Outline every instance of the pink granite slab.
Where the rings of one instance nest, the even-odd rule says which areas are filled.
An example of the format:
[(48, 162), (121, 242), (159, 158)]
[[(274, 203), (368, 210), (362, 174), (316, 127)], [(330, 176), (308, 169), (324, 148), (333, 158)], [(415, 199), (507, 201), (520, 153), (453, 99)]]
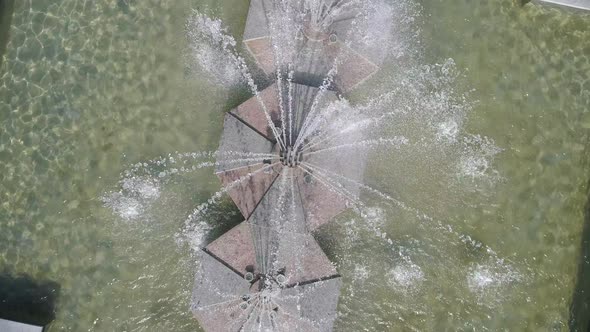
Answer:
[[(245, 218), (249, 217), (275, 179), (278, 175), (280, 170), (280, 166), (276, 166), (266, 171), (261, 171), (251, 176), (245, 180), (235, 185), (228, 193), (244, 217)], [(269, 165), (261, 165), (249, 166), (217, 173), (218, 178), (222, 181), (222, 186), (226, 186), (235, 182), (235, 181)]]

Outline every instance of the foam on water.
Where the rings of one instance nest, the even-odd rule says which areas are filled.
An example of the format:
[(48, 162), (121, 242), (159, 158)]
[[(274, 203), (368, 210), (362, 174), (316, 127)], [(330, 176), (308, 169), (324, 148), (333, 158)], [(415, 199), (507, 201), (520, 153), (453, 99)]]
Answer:
[(476, 135), (469, 135), (462, 138), (461, 146), (463, 150), (462, 156), (459, 161), (458, 170), (458, 177), (463, 178), (468, 178), (472, 180), (484, 180), (489, 182), (493, 182), (499, 179), (500, 175), (498, 173), (493, 167), (493, 162), (496, 155), (502, 151), (489, 138)]
[(175, 236), (176, 243), (180, 247), (188, 246), (189, 249), (194, 253), (198, 252), (205, 245), (205, 241), (209, 232), (213, 229), (212, 225), (204, 220), (200, 219), (192, 222), (193, 223), (188, 224), (179, 232)]
[(117, 215), (121, 218), (128, 221), (137, 219), (144, 211), (144, 207), (136, 198), (127, 197), (123, 194), (119, 192), (115, 192), (110, 195), (103, 198), (103, 201), (108, 208), (109, 208)]
[(350, 218), (352, 219), (345, 220), (343, 224), (345, 233), (343, 244), (347, 250), (351, 250), (353, 247), (361, 238), (359, 227), (359, 221), (354, 218)]
[(199, 70), (207, 74), (208, 78), (216, 83), (226, 87), (231, 87), (245, 81), (239, 69), (234, 63), (234, 58), (227, 51), (227, 46), (235, 47), (236, 43), (233, 37), (227, 32), (221, 20), (210, 18), (198, 12), (194, 11), (192, 16), (187, 20), (186, 29), (189, 49), (186, 56), (188, 68), (193, 68), (198, 65)]
[(146, 200), (152, 200), (157, 199), (160, 195), (159, 185), (152, 180), (136, 178), (131, 179), (124, 179), (122, 185), (123, 190), (127, 192), (131, 193), (140, 198)]
[(457, 141), (457, 137), (459, 133), (459, 124), (453, 119), (449, 119), (449, 120), (442, 122), (438, 126), (436, 135), (437, 141), (442, 142), (454, 143)]
[(407, 294), (412, 293), (419, 290), (421, 283), (425, 280), (425, 276), (422, 270), (418, 265), (408, 262), (404, 262), (397, 265), (388, 272), (386, 276), (387, 282), (388, 284), (394, 291)]
[(240, 73), (236, 69), (231, 66), (227, 66), (226, 63), (229, 59), (223, 60), (225, 56), (212, 46), (207, 44), (201, 44), (197, 43), (198, 47), (196, 46), (191, 48), (192, 61), (198, 65), (200, 69), (204, 71), (208, 74), (208, 78), (225, 87), (231, 87), (243, 81)]
[(363, 283), (368, 279), (371, 274), (368, 267), (364, 265), (358, 264), (357, 264), (354, 269), (352, 273), (352, 278), (354, 283)]
[(477, 263), (472, 265), (466, 278), (468, 289), (477, 297), (479, 304), (492, 307), (500, 303), (511, 295), (511, 287), (516, 283), (524, 281), (523, 275), (516, 270), (512, 265), (505, 263), (501, 260), (493, 260), (484, 264)]
[(375, 227), (379, 228), (385, 226), (386, 219), (386, 215), (384, 209), (381, 208), (376, 206), (371, 206), (373, 207), (367, 207), (363, 210), (364, 216), (364, 217), (367, 221), (369, 223)]
[(112, 192), (103, 196), (102, 200), (105, 206), (110, 209), (123, 220), (128, 221), (134, 221), (141, 218), (152, 203), (160, 197), (160, 188), (158, 183), (148, 178), (126, 178), (121, 181), (121, 190)]

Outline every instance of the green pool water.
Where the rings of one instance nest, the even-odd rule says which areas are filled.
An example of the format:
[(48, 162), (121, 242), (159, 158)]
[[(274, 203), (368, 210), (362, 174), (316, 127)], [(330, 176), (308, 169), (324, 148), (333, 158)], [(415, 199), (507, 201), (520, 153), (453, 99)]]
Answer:
[[(119, 175), (135, 163), (170, 153), (217, 149), (224, 112), (247, 98), (240, 89), (217, 88), (200, 73), (186, 70), (187, 40), (184, 25), (192, 8), (206, 10), (222, 19), (236, 37), (242, 33), (248, 1), (115, 0), (22, 0), (16, 2), (8, 44), (0, 75), (0, 272), (60, 283), (56, 317), (48, 331), (200, 331), (188, 309), (194, 268), (188, 248), (178, 245), (175, 237), (187, 215), (220, 187), (211, 169), (183, 176), (161, 188), (160, 197), (139, 220), (125, 221), (104, 206), (102, 196), (118, 188)], [(366, 182), (391, 193), (450, 228), (450, 232), (416, 218), (414, 214), (384, 205), (374, 217), (421, 269), (404, 269), (386, 247), (349, 212), (317, 235), (343, 276), (344, 284), (335, 331), (568, 331), (569, 309), (576, 285), (588, 182), (588, 131), (590, 127), (590, 15), (541, 5), (514, 6), (510, 0), (486, 1), (437, 0), (417, 2), (422, 8), (411, 29), (419, 29), (417, 50), (422, 64), (442, 63), (452, 58), (460, 75), (452, 87), (475, 103), (464, 126), (469, 133), (490, 137), (501, 150), (493, 160), (494, 179), (459, 178), (449, 166), (456, 155), (434, 160), (426, 149), (372, 158)], [(235, 208), (226, 201), (211, 215), (212, 236), (240, 220)], [(381, 72), (353, 97), (362, 99), (364, 91), (402, 73), (395, 59), (389, 59)]]

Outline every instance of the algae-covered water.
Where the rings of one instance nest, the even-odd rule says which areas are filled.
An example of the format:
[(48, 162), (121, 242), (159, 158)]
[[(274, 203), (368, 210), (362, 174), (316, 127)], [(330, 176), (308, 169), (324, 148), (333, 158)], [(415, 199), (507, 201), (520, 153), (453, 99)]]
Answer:
[[(243, 0), (206, 1), (16, 0), (8, 47), (1, 67), (0, 104), (0, 271), (9, 275), (25, 274), (37, 280), (51, 280), (60, 285), (55, 318), (48, 331), (192, 331), (200, 329), (188, 310), (194, 269), (189, 250), (178, 243), (176, 235), (187, 215), (220, 187), (211, 169), (183, 176), (157, 189), (157, 199), (145, 194), (140, 205), (105, 205), (105, 195), (118, 190), (119, 175), (133, 164), (170, 153), (217, 149), (224, 112), (247, 98), (239, 89), (214, 86), (200, 70), (187, 66), (187, 39), (184, 26), (191, 9), (207, 10), (223, 20), (235, 36), (241, 35), (249, 2)], [(413, 24), (422, 64), (446, 63), (452, 57), (460, 77), (452, 83), (455, 92), (466, 93), (473, 106), (464, 125), (468, 132), (489, 137), (500, 150), (483, 178), (458, 177), (443, 160), (433, 160), (427, 150), (375, 157), (367, 174), (367, 182), (382, 190), (394, 193), (408, 204), (441, 222), (426, 223), (412, 214), (375, 203), (374, 220), (382, 225), (415, 265), (399, 260), (349, 212), (317, 235), (343, 276), (344, 284), (335, 331), (568, 331), (569, 309), (576, 286), (588, 182), (587, 134), (590, 127), (590, 15), (540, 5), (514, 6), (511, 1), (416, 1), (421, 9)], [(209, 239), (241, 219), (228, 201), (209, 217)], [(403, 74), (392, 57), (365, 90)]]

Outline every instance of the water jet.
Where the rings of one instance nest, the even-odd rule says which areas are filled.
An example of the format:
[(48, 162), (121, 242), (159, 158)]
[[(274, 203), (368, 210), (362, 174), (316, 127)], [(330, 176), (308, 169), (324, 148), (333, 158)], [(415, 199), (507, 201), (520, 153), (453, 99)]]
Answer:
[[(341, 91), (350, 91), (369, 78), (378, 71), (385, 58), (385, 53), (367, 50), (360, 38), (355, 38), (354, 33), (358, 26), (353, 27), (355, 19), (362, 14), (363, 8), (359, 1), (354, 5), (349, 6), (348, 10), (340, 11), (333, 8), (326, 8), (325, 13), (319, 17), (310, 9), (304, 10), (305, 18), (301, 19), (299, 15), (289, 16), (283, 8), (279, 8), (270, 0), (251, 0), (246, 25), (243, 36), (243, 43), (258, 65), (268, 75), (275, 73), (278, 66), (290, 64), (295, 73), (296, 80), (300, 82), (312, 82), (311, 77), (326, 77), (331, 70), (335, 60), (339, 62), (339, 69), (334, 78), (335, 87)], [(276, 31), (283, 29), (290, 29), (284, 27), (283, 21), (291, 21), (293, 31)], [(275, 48), (281, 48), (281, 54), (275, 53)], [(282, 56), (288, 59), (276, 59)], [(295, 39), (295, 46), (291, 43)], [(298, 10), (294, 12), (301, 14)], [(288, 36), (299, 36), (294, 38)]]
[(283, 165), (289, 167), (297, 167), (303, 159), (303, 154), (299, 148), (295, 149), (294, 147), (290, 146), (285, 150), (281, 151), (281, 157), (280, 159)]
[[(276, 218), (277, 214), (284, 213), (267, 207), (275, 204), (277, 199), (271, 195), (266, 195), (251, 217), (206, 247), (200, 254), (199, 266), (193, 292), (192, 311), (206, 331), (234, 331), (242, 329), (246, 331), (257, 331), (254, 322), (261, 323), (262, 330), (269, 329), (279, 331), (330, 331), (336, 315), (336, 309), (341, 281), (340, 277), (313, 237), (306, 229), (306, 224), (300, 201), (294, 205), (297, 211), (290, 213), (285, 220)], [(273, 188), (279, 187), (279, 181), (275, 181)], [(254, 267), (254, 272), (246, 272), (250, 267)]]
[[(200, 266), (196, 275), (191, 308), (195, 316), (207, 331), (267, 330), (284, 331), (332, 331), (342, 279), (311, 234), (357, 200), (366, 161), (362, 154), (351, 158), (341, 158), (346, 152), (336, 151), (339, 158), (329, 158), (332, 147), (326, 146), (322, 131), (328, 120), (325, 114), (337, 113), (340, 98), (330, 89), (334, 68), (341, 67), (333, 81), (342, 90), (350, 90), (376, 71), (378, 66), (353, 47), (353, 42), (342, 37), (351, 35), (350, 11), (346, 11), (332, 17), (314, 15), (314, 10), (287, 36), (288, 41), (295, 37), (297, 46), (292, 58), (284, 55), (293, 51), (291, 42), (279, 46), (281, 31), (274, 23), (281, 10), (274, 6), (292, 6), (283, 1), (280, 5), (264, 0), (252, 0), (243, 41), (266, 73), (277, 70), (277, 82), (261, 91), (250, 81), (254, 96), (226, 114), (215, 172), (246, 220), (200, 251)], [(277, 159), (265, 159), (255, 166), (245, 160), (243, 164), (231, 162), (226, 151), (246, 154), (275, 154)], [(350, 183), (335, 185), (331, 177), (324, 174), (324, 168), (349, 177)], [(321, 87), (303, 84), (304, 78), (316, 75), (326, 77)], [(283, 66), (289, 68), (286, 81), (282, 71)], [(349, 138), (360, 138), (360, 133), (350, 133)], [(333, 7), (326, 7), (329, 16)], [(312, 176), (319, 181), (309, 181)]]
[[(228, 193), (246, 219), (250, 217), (281, 171), (281, 166), (288, 166), (295, 169), (295, 181), (305, 204), (305, 216), (313, 225), (312, 230), (324, 224), (346, 208), (345, 200), (339, 195), (327, 189), (321, 184), (305, 180), (303, 172), (297, 167), (306, 161), (312, 161), (326, 168), (333, 169), (359, 182), (364, 172), (365, 164), (364, 158), (352, 158), (346, 162), (308, 154), (314, 150), (302, 151), (301, 146), (294, 148), (295, 143), (316, 96), (321, 92), (318, 88), (296, 83), (292, 84), (293, 96), (290, 102), (287, 96), (280, 96), (276, 82), (260, 92), (261, 98), (267, 106), (272, 119), (280, 122), (281, 99), (284, 104), (283, 109), (292, 109), (293, 126), (285, 129), (288, 145), (286, 149), (282, 149), (273, 137), (272, 131), (258, 102), (254, 96), (225, 115), (224, 128), (219, 148), (220, 153), (215, 171), (223, 186), (227, 186), (238, 179), (253, 173), (250, 179), (231, 188)], [(223, 151), (239, 151), (245, 153), (268, 153), (277, 155), (276, 160), (266, 159), (263, 164), (251, 165), (246, 161), (239, 163), (228, 163), (233, 157)], [(337, 95), (331, 91), (326, 91), (323, 102), (316, 107), (321, 108), (339, 100)], [(350, 184), (346, 189), (353, 193), (358, 193), (359, 189)], [(266, 166), (270, 172), (254, 172)], [(321, 143), (316, 149), (322, 149)]]

